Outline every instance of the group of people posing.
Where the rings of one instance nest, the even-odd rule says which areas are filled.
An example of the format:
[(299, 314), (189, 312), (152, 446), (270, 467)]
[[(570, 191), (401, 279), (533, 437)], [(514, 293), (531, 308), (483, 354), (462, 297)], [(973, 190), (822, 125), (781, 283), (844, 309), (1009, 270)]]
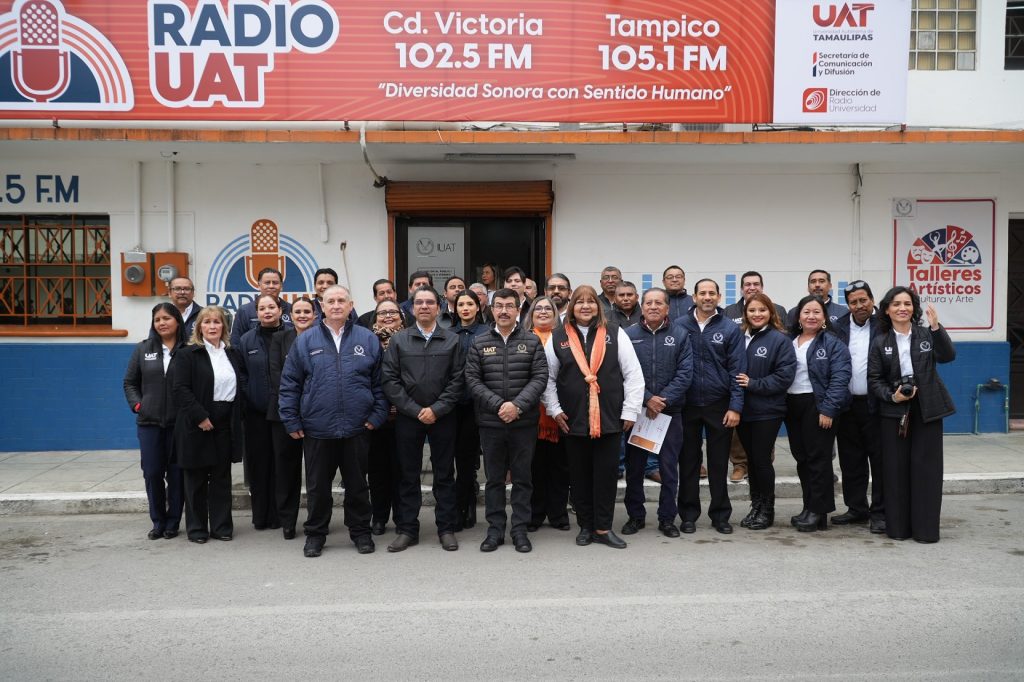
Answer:
[[(316, 273), (315, 294), (289, 302), (281, 299), (281, 273), (269, 268), (259, 273), (260, 294), (238, 310), (232, 325), (222, 307), (198, 307), (189, 278), (170, 282), (171, 301), (154, 306), (149, 338), (137, 345), (124, 379), (125, 396), (137, 420), (154, 539), (176, 537), (184, 508), (189, 541), (232, 540), (231, 463), (244, 461), (255, 529), (281, 529), (285, 539), (295, 538), (304, 466), (307, 501), (304, 556), (321, 556), (333, 513), (332, 483), (339, 469), (344, 487), (344, 523), (358, 552), (370, 554), (392, 518), (397, 533), (386, 549), (398, 553), (419, 542), (423, 445), (429, 440), (436, 531), (442, 549), (458, 550), (457, 533), (477, 523), (478, 472), (482, 453), (487, 531), (480, 550), (495, 551), (509, 539), (517, 552), (531, 552), (530, 534), (545, 524), (570, 531), (570, 508), (577, 518), (576, 544), (627, 547), (612, 527), (621, 458), (625, 465), (627, 519), (620, 532), (628, 537), (646, 527), (644, 473), (661, 482), (656, 528), (668, 538), (696, 532), (701, 513), (700, 484), (706, 447), (710, 500), (706, 511), (715, 532), (732, 533), (728, 480), (733, 437), (739, 441), (749, 481), (751, 506), (739, 525), (757, 532), (775, 524), (774, 445), (784, 422), (803, 492), (803, 510), (790, 520), (799, 532), (825, 531), (834, 511), (833, 447), (837, 440), (846, 513), (832, 516), (832, 524), (864, 523), (894, 539), (937, 542), (942, 488), (942, 419), (956, 410), (935, 366), (955, 358), (954, 347), (931, 305), (924, 311), (914, 290), (894, 286), (876, 306), (871, 287), (858, 279), (845, 287), (846, 308), (833, 300), (830, 273), (816, 269), (808, 276), (808, 294), (789, 312), (768, 298), (759, 272), (743, 273), (741, 300), (723, 310), (718, 282), (704, 278), (688, 293), (683, 269), (672, 265), (663, 272), (663, 286), (640, 292), (614, 266), (603, 269), (599, 289), (552, 273), (538, 292), (522, 268), (485, 265), (479, 284), (450, 276), (438, 292), (429, 272), (411, 274), (407, 300), (399, 304), (395, 284), (385, 278), (373, 283), (374, 309), (357, 317), (350, 292), (328, 267)], [(626, 441), (640, 416), (666, 424), (657, 455)]]

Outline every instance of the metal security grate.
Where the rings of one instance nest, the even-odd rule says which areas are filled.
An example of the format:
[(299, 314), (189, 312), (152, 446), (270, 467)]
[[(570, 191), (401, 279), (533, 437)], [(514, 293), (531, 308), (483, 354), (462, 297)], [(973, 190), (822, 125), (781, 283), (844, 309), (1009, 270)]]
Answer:
[(1005, 38), (1005, 70), (1024, 70), (1024, 0), (1011, 0), (1007, 2)]
[(0, 215), (0, 326), (111, 326), (111, 297), (110, 227), (109, 216), (46, 215)]

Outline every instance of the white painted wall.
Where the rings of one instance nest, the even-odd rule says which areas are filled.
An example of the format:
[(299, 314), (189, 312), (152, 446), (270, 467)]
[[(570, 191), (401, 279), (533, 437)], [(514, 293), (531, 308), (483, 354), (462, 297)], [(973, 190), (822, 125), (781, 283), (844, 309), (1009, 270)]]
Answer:
[(976, 71), (909, 71), (907, 124), (913, 126), (1024, 129), (1024, 70), (1004, 70), (1006, 3), (998, 0), (979, 0), (978, 16)]
[[(561, 167), (486, 166), (471, 168), (403, 167), (401, 179), (450, 180), (551, 179), (556, 189), (552, 267), (569, 275), (574, 283), (597, 283), (601, 267), (614, 263), (639, 284), (643, 273), (653, 273), (656, 284), (664, 267), (675, 262), (685, 267), (689, 284), (706, 275), (723, 282), (725, 274), (755, 269), (764, 273), (767, 292), (788, 307), (804, 294), (806, 273), (813, 268), (829, 269), (835, 282), (861, 276), (872, 283), (879, 297), (891, 280), (892, 240), (891, 198), (997, 198), (996, 327), (991, 333), (958, 333), (958, 339), (1005, 340), (1007, 218), (1010, 213), (1024, 214), (1024, 168), (938, 168), (890, 165), (863, 165), (861, 244), (854, 243), (851, 167), (845, 164), (717, 166), (596, 164), (577, 163)], [(387, 224), (383, 190), (372, 188), (370, 175), (362, 164), (334, 164), (324, 167), (331, 232), (327, 243), (320, 242), (316, 165), (224, 163), (177, 164), (177, 249), (193, 253), (192, 272), (202, 301), (210, 262), (229, 240), (247, 232), (255, 218), (268, 217), (310, 249), (320, 265), (335, 267), (345, 280), (338, 243), (348, 241), (348, 277), (359, 309), (369, 308), (371, 281), (388, 273)], [(0, 172), (80, 174), (80, 199), (75, 212), (111, 213), (112, 226), (114, 326), (139, 339), (149, 326), (149, 310), (158, 299), (120, 297), (119, 254), (134, 245), (132, 164), (124, 161), (70, 161), (40, 163), (0, 161)], [(143, 164), (143, 247), (153, 252), (166, 249), (165, 165), (160, 161)], [(16, 212), (53, 212), (56, 207), (23, 202)]]

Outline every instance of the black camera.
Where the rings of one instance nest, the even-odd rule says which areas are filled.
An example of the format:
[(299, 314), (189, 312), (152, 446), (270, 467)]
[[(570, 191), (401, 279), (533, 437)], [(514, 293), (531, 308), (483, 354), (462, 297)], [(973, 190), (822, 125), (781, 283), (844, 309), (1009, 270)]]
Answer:
[(915, 385), (915, 380), (913, 375), (903, 375), (898, 381), (894, 383), (894, 390), (899, 392), (905, 397), (909, 397), (913, 394)]

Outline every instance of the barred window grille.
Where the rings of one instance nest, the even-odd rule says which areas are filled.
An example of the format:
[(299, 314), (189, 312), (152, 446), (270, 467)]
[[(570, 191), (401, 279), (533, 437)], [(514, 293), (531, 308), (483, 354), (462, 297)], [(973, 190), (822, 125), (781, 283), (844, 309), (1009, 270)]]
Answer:
[(1008, 0), (1006, 12), (1005, 49), (1005, 70), (1024, 70), (1024, 0)]
[(0, 325), (80, 327), (110, 326), (112, 322), (111, 299), (110, 216), (80, 215), (0, 215)]
[(912, 70), (946, 71), (955, 70), (972, 71), (976, 69), (977, 39), (977, 0), (912, 0), (909, 66)]

